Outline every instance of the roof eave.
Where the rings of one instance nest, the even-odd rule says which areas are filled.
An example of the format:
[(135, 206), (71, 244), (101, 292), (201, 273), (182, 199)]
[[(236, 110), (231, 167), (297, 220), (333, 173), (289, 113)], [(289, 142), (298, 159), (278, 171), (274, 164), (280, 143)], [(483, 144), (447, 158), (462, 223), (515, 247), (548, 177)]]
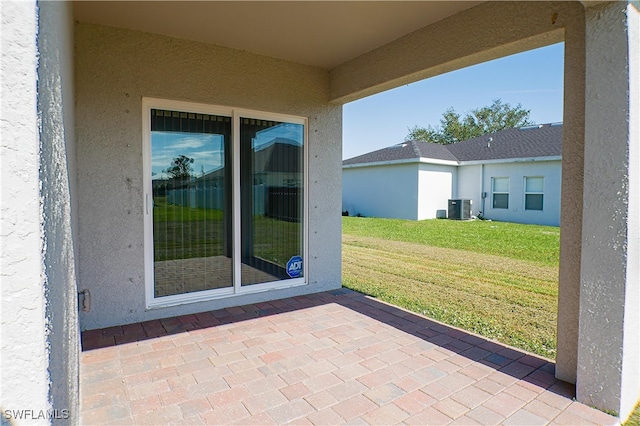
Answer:
[(380, 161), (376, 162), (359, 163), (344, 165), (341, 167), (344, 169), (351, 168), (370, 167), (377, 166), (398, 165), (415, 163), (432, 164), (455, 166), (459, 165), (459, 161), (435, 159), (422, 157), (420, 158), (413, 158), (397, 160)]
[(436, 159), (423, 157), (398, 160), (393, 160), (343, 165), (343, 169), (393, 165), (412, 164), (412, 163), (431, 164), (453, 166), (480, 165), (485, 164), (513, 163), (532, 162), (555, 161), (561, 161), (563, 157), (559, 156), (522, 157), (518, 158), (492, 159), (486, 160), (457, 161)]
[(480, 160), (460, 161), (459, 164), (460, 166), (471, 165), (494, 164), (503, 163), (514, 163), (531, 162), (554, 161), (561, 161), (562, 159), (561, 155), (556, 156), (549, 156), (531, 157), (509, 158), (500, 159)]
[(390, 165), (407, 164), (420, 162), (418, 158), (408, 158), (410, 159), (395, 160), (379, 161), (375, 162), (359, 163), (350, 164), (341, 166), (343, 169), (348, 168), (359, 168), (364, 167), (383, 166)]

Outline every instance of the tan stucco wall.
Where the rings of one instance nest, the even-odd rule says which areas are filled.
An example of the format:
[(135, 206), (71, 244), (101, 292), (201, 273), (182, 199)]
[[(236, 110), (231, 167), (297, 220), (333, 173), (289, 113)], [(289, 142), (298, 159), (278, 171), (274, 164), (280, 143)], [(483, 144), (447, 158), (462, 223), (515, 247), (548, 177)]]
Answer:
[(628, 25), (629, 83), (629, 93), (628, 165), (628, 213), (631, 217), (627, 224), (627, 262), (624, 326), (624, 351), (622, 363), (624, 373), (622, 380), (621, 417), (625, 418), (631, 413), (637, 401), (640, 401), (640, 308), (640, 249), (640, 9), (640, 3), (636, 2), (627, 6)]
[[(74, 423), (78, 421), (79, 334), (75, 255), (76, 215), (74, 96), (73, 79), (73, 18), (70, 4), (66, 2), (41, 2), (39, 6), (39, 29), (38, 106), (41, 118), (40, 151), (41, 160), (40, 173), (42, 204), (43, 213), (45, 285), (47, 297), (46, 314), (49, 333), (49, 372), (51, 383), (50, 396), (53, 408), (59, 411), (60, 422)], [(65, 414), (60, 410), (69, 410)]]
[(564, 103), (563, 126), (561, 208), (561, 224), (558, 316), (556, 374), (558, 378), (572, 383), (576, 382), (580, 288), (583, 200), (584, 153), (585, 61), (585, 45), (584, 10), (579, 9), (568, 23), (565, 32)]
[[(339, 287), (341, 283), (340, 255), (341, 107), (329, 105), (329, 79), (326, 71), (225, 48), (173, 38), (83, 23), (76, 25), (76, 107), (79, 203), (79, 287), (91, 289), (93, 311), (81, 314), (81, 328), (89, 329), (207, 310)], [(145, 311), (144, 284), (142, 132), (141, 97), (152, 97), (244, 108), (309, 117), (309, 263), (309, 285), (287, 290), (281, 290), (174, 307)]]
[(584, 179), (584, 207), (577, 377), (577, 397), (579, 401), (602, 408), (618, 412), (623, 420), (631, 410), (640, 395), (640, 274), (639, 270), (640, 242), (639, 234), (640, 218), (639, 188), (640, 174), (638, 127), (640, 114), (638, 84), (640, 37), (640, 21), (636, 7), (624, 2), (609, 2), (586, 9), (585, 28), (586, 65)]

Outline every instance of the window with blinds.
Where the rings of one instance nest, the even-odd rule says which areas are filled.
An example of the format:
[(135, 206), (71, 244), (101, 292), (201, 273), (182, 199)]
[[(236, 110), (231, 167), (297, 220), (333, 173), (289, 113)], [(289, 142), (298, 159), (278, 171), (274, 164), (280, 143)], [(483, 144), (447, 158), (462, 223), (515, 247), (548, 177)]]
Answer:
[(525, 177), (525, 210), (543, 211), (544, 191), (544, 177)]
[(495, 209), (509, 209), (509, 177), (492, 177), (492, 197), (493, 195), (492, 207)]

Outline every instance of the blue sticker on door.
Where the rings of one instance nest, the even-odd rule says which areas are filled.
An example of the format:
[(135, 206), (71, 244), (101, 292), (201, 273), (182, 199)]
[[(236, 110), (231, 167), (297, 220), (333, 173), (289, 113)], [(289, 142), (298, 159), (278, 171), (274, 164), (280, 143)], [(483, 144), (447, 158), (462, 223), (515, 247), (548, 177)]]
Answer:
[(287, 263), (286, 271), (288, 275), (292, 278), (297, 278), (301, 276), (303, 271), (303, 262), (302, 257), (298, 256), (293, 256)]

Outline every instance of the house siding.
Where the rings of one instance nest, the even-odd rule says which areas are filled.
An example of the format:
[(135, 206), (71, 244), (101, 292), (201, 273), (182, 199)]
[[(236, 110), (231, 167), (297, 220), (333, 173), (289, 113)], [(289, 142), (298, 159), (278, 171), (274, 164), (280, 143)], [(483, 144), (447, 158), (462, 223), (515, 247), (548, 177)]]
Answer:
[[(79, 288), (88, 288), (92, 296), (92, 311), (80, 314), (81, 329), (90, 329), (203, 311), (337, 288), (341, 286), (340, 245), (340, 204), (341, 106), (328, 105), (328, 76), (326, 71), (226, 48), (162, 36), (84, 23), (76, 24), (76, 95), (77, 159), (79, 190)], [(152, 97), (235, 107), (309, 117), (308, 159), (309, 225), (308, 233), (309, 257), (308, 285), (147, 311), (145, 303), (142, 141), (142, 97)]]
[(419, 164), (419, 185), (418, 218), (419, 220), (436, 218), (437, 210), (448, 210), (448, 200), (454, 197), (453, 190), (457, 185), (457, 173), (456, 166), (447, 166), (428, 164)]
[(418, 219), (418, 191), (419, 169), (417, 163), (407, 164), (386, 165), (366, 167), (350, 168), (343, 169), (342, 205), (344, 210), (348, 211), (351, 216), (359, 214), (368, 217), (377, 217), (407, 219), (414, 220)]
[[(484, 208), (482, 196), (483, 191), (489, 191), (483, 184), (482, 174), (484, 165), (477, 164), (479, 165), (467, 165), (458, 168), (458, 183), (455, 198), (462, 199), (467, 199), (471, 200), (471, 215), (477, 216)], [(485, 198), (484, 203), (489, 202)]]
[[(454, 166), (420, 163), (394, 164), (343, 168), (343, 210), (348, 210), (350, 215), (361, 214), (365, 216), (419, 220), (437, 218), (437, 210), (448, 210), (448, 199), (471, 199), (471, 214), (477, 216), (480, 212), (488, 219), (518, 223), (560, 226), (561, 161), (515, 161), (508, 163), (466, 164)], [(525, 210), (524, 205), (525, 196), (524, 185), (524, 177), (544, 177), (544, 206), (542, 211)], [(509, 209), (493, 209), (492, 204), (492, 177), (508, 177), (510, 181)], [(486, 198), (481, 197), (484, 191)]]
[[(494, 220), (528, 224), (536, 224), (554, 226), (559, 226), (560, 212), (561, 166), (561, 161), (537, 161), (535, 162), (528, 162), (501, 164), (485, 164), (484, 169), (484, 190), (487, 194), (483, 214), (486, 218)], [(524, 210), (525, 194), (524, 177), (544, 177), (544, 188), (543, 211)], [(492, 184), (491, 179), (495, 177), (509, 177), (509, 209), (494, 209), (492, 205)], [(461, 180), (460, 185), (472, 184), (472, 182)]]

